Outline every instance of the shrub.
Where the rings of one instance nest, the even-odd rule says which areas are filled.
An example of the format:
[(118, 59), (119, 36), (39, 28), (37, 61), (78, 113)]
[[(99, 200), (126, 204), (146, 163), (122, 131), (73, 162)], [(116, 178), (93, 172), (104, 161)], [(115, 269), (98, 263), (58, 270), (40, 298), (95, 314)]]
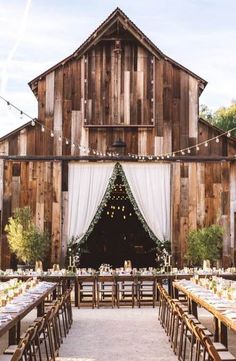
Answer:
[(208, 259), (212, 263), (221, 258), (223, 238), (223, 229), (221, 226), (213, 224), (213, 225), (196, 230), (193, 230), (189, 233), (187, 241), (187, 249), (186, 258), (188, 262), (195, 266), (199, 266), (202, 265), (204, 259)]
[(37, 228), (33, 222), (31, 212), (29, 207), (25, 207), (23, 208), (18, 208), (14, 211), (13, 216), (9, 218), (8, 223), (5, 227), (6, 232), (10, 250), (16, 254), (17, 258), (27, 264), (34, 263), (39, 260), (43, 261), (47, 255), (50, 247), (50, 242), (48, 233)]

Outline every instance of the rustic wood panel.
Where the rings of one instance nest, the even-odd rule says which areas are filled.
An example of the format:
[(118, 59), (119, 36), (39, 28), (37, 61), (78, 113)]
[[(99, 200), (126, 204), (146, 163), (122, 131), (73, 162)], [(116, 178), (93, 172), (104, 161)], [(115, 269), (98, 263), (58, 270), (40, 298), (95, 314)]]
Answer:
[(62, 219), (61, 208), (61, 199), (62, 195), (61, 184), (61, 162), (54, 162), (53, 167), (53, 190), (52, 213), (52, 239), (51, 258), (51, 262), (54, 263), (58, 263), (60, 262), (61, 254), (61, 223)]
[[(197, 140), (205, 141), (212, 137), (219, 135), (220, 131), (203, 121), (198, 121), (199, 79), (192, 74), (161, 55), (155, 56), (151, 49), (145, 46), (142, 40), (138, 41), (127, 29), (118, 29), (114, 26), (109, 32), (104, 32), (102, 41), (97, 41), (81, 55), (72, 57), (60, 66), (38, 79), (37, 89), (38, 103), (38, 119), (47, 129), (43, 133), (40, 126), (28, 125), (0, 141), (0, 154), (25, 155), (86, 155), (85, 149), (89, 148), (93, 150), (90, 154), (115, 152), (147, 155), (169, 153), (196, 144)], [(235, 235), (235, 184), (236, 172), (232, 163), (199, 163), (173, 164), (172, 189), (172, 239), (177, 261), (183, 265), (183, 257), (186, 247), (186, 238), (189, 230), (216, 222), (223, 224), (226, 230), (224, 237), (224, 253), (233, 251)], [(53, 262), (60, 262), (60, 254), (65, 252), (66, 217), (67, 211), (68, 163), (64, 162), (62, 170), (60, 162), (20, 162), (19, 168), (15, 162), (4, 162), (3, 184), (0, 183), (0, 205), (2, 200), (2, 229), (14, 207), (30, 205), (37, 225), (47, 230), (52, 234), (53, 242), (51, 258)], [(207, 156), (236, 154), (236, 141), (223, 136), (219, 143), (213, 142), (207, 147), (202, 146), (198, 154)], [(118, 150), (111, 146), (120, 138), (126, 142), (126, 149)], [(7, 252), (3, 264), (8, 264), (10, 260), (6, 244), (3, 240), (2, 253)], [(154, 125), (151, 129), (137, 126)], [(111, 128), (98, 128), (107, 124)], [(54, 131), (54, 137), (50, 137), (50, 130)], [(118, 128), (111, 126), (127, 126)]]
[(235, 233), (235, 222), (236, 202), (236, 164), (234, 163), (232, 163), (230, 167), (230, 245), (232, 248), (233, 250), (236, 246), (235, 241), (236, 236)]

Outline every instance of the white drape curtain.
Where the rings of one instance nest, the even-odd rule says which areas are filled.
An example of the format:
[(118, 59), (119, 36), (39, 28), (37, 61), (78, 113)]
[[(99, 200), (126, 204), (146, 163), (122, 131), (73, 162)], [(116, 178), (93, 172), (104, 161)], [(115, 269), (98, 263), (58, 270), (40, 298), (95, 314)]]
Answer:
[(160, 241), (170, 240), (170, 164), (155, 164), (125, 163), (121, 163), (131, 190), (140, 211), (148, 226)]
[(68, 201), (68, 240), (73, 236), (79, 236), (78, 242), (82, 238), (87, 231), (105, 194), (110, 179), (114, 168), (114, 163), (69, 163), (69, 170)]

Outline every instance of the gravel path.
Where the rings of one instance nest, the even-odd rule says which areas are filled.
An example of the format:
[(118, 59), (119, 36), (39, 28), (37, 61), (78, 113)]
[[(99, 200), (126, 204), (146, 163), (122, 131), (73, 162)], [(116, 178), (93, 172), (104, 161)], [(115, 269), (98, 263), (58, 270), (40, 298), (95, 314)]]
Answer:
[(134, 309), (127, 308), (113, 309), (77, 309), (73, 308), (74, 322), (69, 334), (60, 349), (60, 361), (158, 361), (173, 361), (177, 360), (172, 351), (166, 335), (160, 325), (157, 319), (157, 309), (148, 308)]

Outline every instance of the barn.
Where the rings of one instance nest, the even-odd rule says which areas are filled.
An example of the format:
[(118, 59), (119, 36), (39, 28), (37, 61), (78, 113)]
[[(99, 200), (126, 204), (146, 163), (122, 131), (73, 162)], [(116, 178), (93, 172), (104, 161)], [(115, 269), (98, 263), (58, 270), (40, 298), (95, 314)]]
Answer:
[(153, 262), (153, 251), (157, 242), (170, 240), (174, 265), (183, 266), (187, 235), (191, 229), (218, 223), (224, 227), (223, 261), (225, 266), (233, 265), (235, 252), (236, 186), (236, 168), (235, 164), (236, 140), (231, 134), (227, 134), (199, 117), (199, 98), (208, 82), (165, 55), (118, 7), (88, 38), (74, 53), (31, 81), (29, 85), (38, 102), (38, 118), (23, 125), (0, 139), (0, 170), (1, 268), (9, 267), (11, 260), (4, 228), (15, 207), (30, 206), (37, 225), (50, 233), (52, 240), (50, 263), (64, 263), (68, 241), (74, 236), (84, 244), (84, 265), (98, 266), (101, 262), (111, 262), (118, 265), (125, 259), (133, 259), (134, 265), (142, 266)]

